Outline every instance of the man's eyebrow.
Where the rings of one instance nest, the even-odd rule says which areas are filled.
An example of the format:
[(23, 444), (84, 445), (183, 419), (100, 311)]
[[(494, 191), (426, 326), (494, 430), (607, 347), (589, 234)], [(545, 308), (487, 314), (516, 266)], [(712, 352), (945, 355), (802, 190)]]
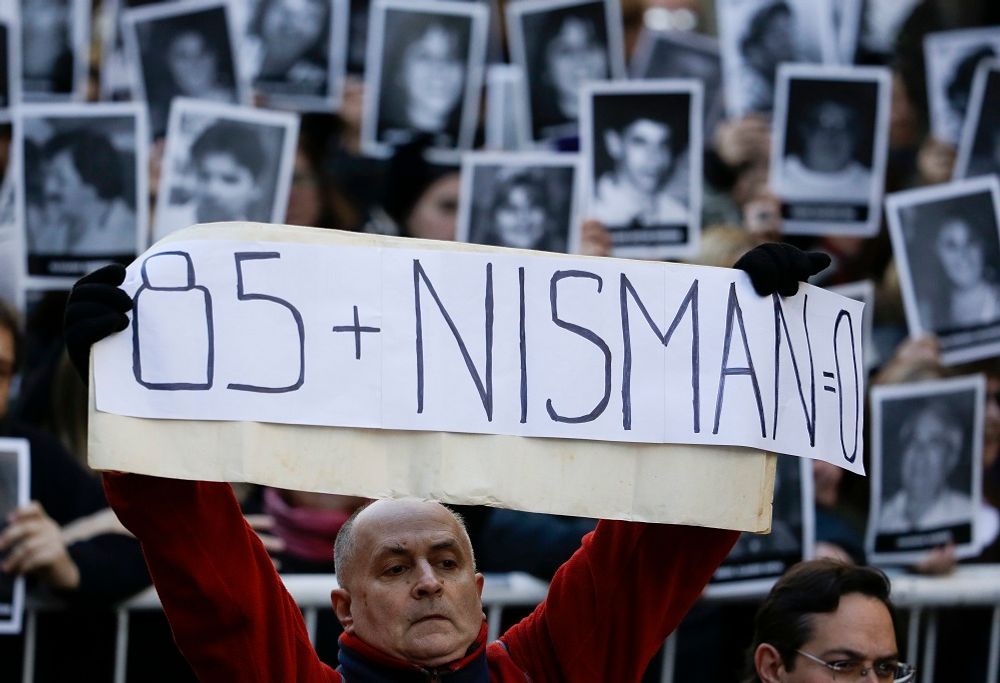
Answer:
[(459, 546), (455, 539), (447, 539), (433, 544), (431, 547), (431, 551), (436, 551), (456, 549)]
[[(839, 655), (851, 659), (865, 659), (866, 655), (848, 648), (835, 648), (826, 651), (820, 656), (824, 658)], [(899, 660), (899, 656), (898, 651), (894, 653), (873, 657), (873, 661)]]
[(393, 544), (386, 544), (379, 547), (376, 553), (377, 556), (400, 555), (405, 555), (409, 553), (403, 545), (396, 543)]

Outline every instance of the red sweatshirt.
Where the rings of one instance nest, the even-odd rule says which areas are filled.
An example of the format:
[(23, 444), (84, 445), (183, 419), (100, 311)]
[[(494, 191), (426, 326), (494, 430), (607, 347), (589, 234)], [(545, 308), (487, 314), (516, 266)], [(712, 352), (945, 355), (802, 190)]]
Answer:
[[(340, 682), (341, 675), (320, 661), (310, 643), (299, 608), (284, 587), (259, 539), (246, 523), (228, 484), (184, 481), (127, 474), (105, 474), (105, 488), (112, 508), (140, 541), (152, 577), (178, 646), (202, 682)], [(639, 681), (647, 663), (694, 602), (739, 535), (735, 532), (703, 528), (603, 520), (553, 578), (547, 598), (527, 617), (486, 648), (491, 681)], [(363, 642), (350, 645), (365, 655)]]

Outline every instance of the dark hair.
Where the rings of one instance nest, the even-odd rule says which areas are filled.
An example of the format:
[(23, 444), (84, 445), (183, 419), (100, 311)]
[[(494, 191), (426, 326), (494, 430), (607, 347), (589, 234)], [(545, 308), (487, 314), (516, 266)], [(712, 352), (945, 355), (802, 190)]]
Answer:
[(490, 204), (490, 211), (491, 217), (501, 207), (506, 205), (512, 191), (519, 186), (525, 188), (531, 196), (534, 203), (549, 210), (549, 197), (544, 189), (545, 179), (537, 169), (524, 169), (498, 181), (494, 189)]
[(757, 11), (753, 16), (746, 31), (740, 41), (740, 52), (743, 53), (761, 41), (771, 22), (782, 15), (792, 16), (791, 8), (784, 0), (780, 0)]
[(830, 614), (837, 610), (842, 596), (857, 593), (879, 600), (893, 615), (893, 607), (889, 596), (891, 585), (885, 574), (877, 568), (853, 565), (830, 559), (821, 559), (799, 563), (787, 571), (773, 587), (755, 616), (753, 641), (748, 656), (745, 682), (759, 683), (754, 663), (754, 655), (759, 645), (766, 643), (777, 649), (787, 670), (793, 670), (796, 652), (813, 637), (813, 614)]
[(211, 154), (216, 153), (226, 154), (234, 159), (236, 163), (250, 171), (255, 180), (259, 180), (265, 166), (266, 155), (257, 133), (251, 126), (239, 122), (229, 121), (217, 121), (211, 124), (198, 135), (191, 148), (191, 158), (198, 163)]
[(13, 369), (16, 374), (19, 371), (22, 359), (22, 343), (19, 319), (17, 314), (13, 308), (4, 300), (0, 298), (0, 330), (6, 330), (11, 333), (13, 341)]
[(98, 196), (105, 201), (123, 196), (125, 188), (121, 158), (119, 152), (104, 133), (84, 129), (77, 129), (58, 133), (48, 140), (43, 148), (43, 157), (49, 161), (64, 151), (68, 151), (75, 169), (84, 183), (95, 188)]

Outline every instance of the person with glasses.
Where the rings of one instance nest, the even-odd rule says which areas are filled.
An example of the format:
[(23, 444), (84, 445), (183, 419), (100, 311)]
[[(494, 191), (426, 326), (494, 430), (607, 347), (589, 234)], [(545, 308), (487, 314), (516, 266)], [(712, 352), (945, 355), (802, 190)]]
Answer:
[(915, 668), (899, 660), (889, 579), (878, 569), (824, 559), (800, 563), (788, 571), (775, 585), (757, 612), (745, 683), (818, 683), (830, 681), (870, 681), (902, 683), (914, 680)]

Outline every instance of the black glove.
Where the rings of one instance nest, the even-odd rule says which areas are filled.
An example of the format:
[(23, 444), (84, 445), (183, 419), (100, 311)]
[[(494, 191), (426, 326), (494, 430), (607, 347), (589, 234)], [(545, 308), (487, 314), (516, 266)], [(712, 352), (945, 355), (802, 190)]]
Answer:
[(757, 293), (762, 296), (768, 296), (776, 292), (783, 296), (793, 296), (798, 290), (799, 283), (820, 272), (830, 265), (831, 259), (827, 254), (814, 251), (806, 252), (786, 243), (767, 243), (756, 247), (745, 254), (735, 263), (733, 267), (744, 271), (748, 274)]
[(90, 350), (92, 345), (111, 334), (126, 329), (130, 323), (126, 314), (132, 307), (132, 298), (118, 287), (125, 279), (125, 268), (117, 263), (103, 267), (81, 278), (74, 286), (67, 301), (64, 320), (64, 337), (69, 357), (78, 374), (86, 384), (88, 380)]

